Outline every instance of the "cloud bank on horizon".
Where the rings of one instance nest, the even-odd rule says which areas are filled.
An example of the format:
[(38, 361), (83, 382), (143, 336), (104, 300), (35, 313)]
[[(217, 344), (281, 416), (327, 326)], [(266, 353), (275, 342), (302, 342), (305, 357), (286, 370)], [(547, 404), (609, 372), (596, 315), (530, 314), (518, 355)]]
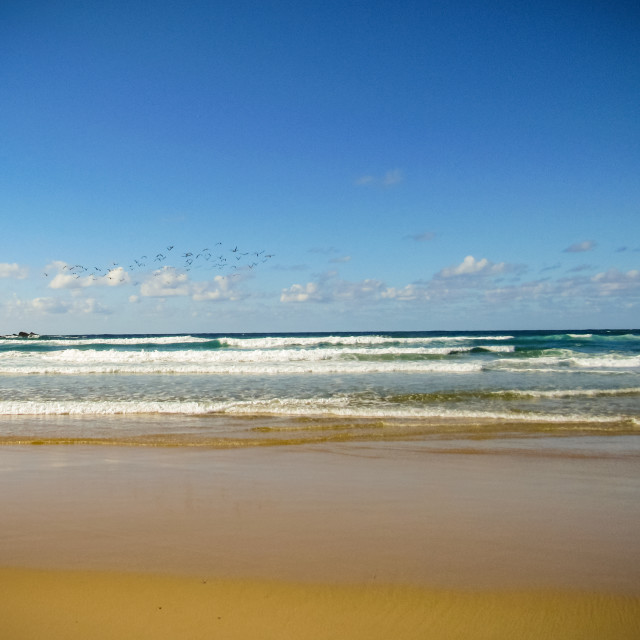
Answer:
[[(225, 303), (227, 307), (247, 309), (250, 314), (257, 303), (272, 313), (279, 305), (284, 314), (290, 307), (305, 308), (312, 316), (323, 306), (323, 313), (336, 314), (333, 329), (346, 329), (345, 319), (354, 313), (384, 315), (396, 310), (415, 324), (420, 314), (432, 314), (436, 319), (453, 313), (468, 314), (451, 327), (462, 329), (488, 317), (496, 328), (500, 328), (499, 317), (513, 313), (538, 315), (545, 312), (576, 319), (578, 314), (618, 306), (636, 310), (640, 302), (640, 269), (622, 271), (614, 267), (588, 275), (566, 275), (556, 278), (526, 278), (530, 268), (522, 264), (498, 263), (468, 255), (460, 263), (444, 267), (428, 278), (397, 286), (378, 279), (346, 280), (334, 269), (317, 274), (314, 280), (292, 284), (280, 290), (278, 298), (250, 288), (251, 278), (247, 272), (198, 279), (181, 269), (167, 265), (142, 275), (131, 274), (121, 267), (114, 268), (109, 277), (78, 276), (67, 273), (66, 263), (56, 262), (57, 273), (49, 282), (50, 295), (21, 299), (17, 294), (3, 303), (3, 310), (21, 326), (25, 323), (58, 327), (58, 321), (52, 319), (64, 317), (73, 334), (92, 323), (91, 318), (105, 318), (122, 312), (123, 306), (136, 307), (154, 301), (156, 313), (166, 313), (174, 322), (183, 301), (189, 306), (193, 319), (209, 318), (221, 310), (211, 306)], [(0, 277), (25, 280), (26, 266), (0, 264)], [(120, 295), (107, 301), (98, 299), (99, 289), (117, 289)], [(244, 327), (226, 327), (243, 331), (258, 331), (260, 319), (253, 325), (245, 320)], [(95, 288), (90, 296), (84, 295), (83, 289)], [(67, 297), (55, 295), (65, 289)], [(162, 325), (156, 331), (170, 331)], [(197, 330), (206, 331), (208, 327), (200, 325)], [(375, 329), (373, 324), (364, 329)]]
[(151, 13), (146, 3), (62, 3), (10, 3), (0, 24), (1, 76), (8, 96), (0, 111), (3, 148), (0, 177), (0, 334), (26, 329), (44, 333), (384, 330), (635, 327), (640, 317), (640, 79), (638, 75), (640, 11), (631, 4), (580, 6), (541, 3), (536, 8), (411, 0), (401, 5), (384, 0), (363, 6), (348, 2), (285, 6), (254, 1), (225, 5), (196, 1), (183, 6), (159, 0)]

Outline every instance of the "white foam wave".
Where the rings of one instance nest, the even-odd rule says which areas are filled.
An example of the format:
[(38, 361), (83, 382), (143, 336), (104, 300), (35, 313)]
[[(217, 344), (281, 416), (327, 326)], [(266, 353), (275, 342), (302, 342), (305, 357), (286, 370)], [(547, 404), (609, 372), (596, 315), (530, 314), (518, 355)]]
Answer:
[(35, 365), (26, 363), (17, 366), (3, 365), (0, 372), (6, 374), (80, 375), (95, 374), (199, 374), (236, 375), (264, 375), (341, 374), (396, 373), (427, 373), (431, 372), (461, 374), (481, 371), (481, 364), (463, 363), (419, 361), (306, 360), (294, 361), (250, 361), (240, 362), (232, 360), (207, 362), (181, 361), (169, 362), (150, 358), (145, 362), (138, 361), (124, 362), (120, 358), (115, 362), (111, 363), (101, 360), (90, 363), (71, 362), (67, 363), (61, 362)]
[[(36, 343), (41, 346), (72, 346), (105, 345), (120, 346), (186, 344), (211, 342), (215, 340), (226, 346), (242, 349), (264, 349), (296, 347), (347, 346), (356, 346), (363, 347), (390, 344), (421, 345), (434, 343), (443, 345), (468, 342), (470, 343), (486, 341), (503, 341), (513, 339), (511, 335), (459, 336), (437, 336), (415, 337), (369, 335), (283, 336), (248, 337), (228, 336), (207, 336), (174, 335), (170, 336), (130, 336), (126, 337), (114, 336), (105, 337), (83, 336), (72, 337), (64, 336), (51, 336)], [(15, 345), (15, 340), (0, 338), (0, 345), (7, 344)]]
[(123, 337), (93, 338), (89, 336), (85, 337), (69, 338), (65, 337), (57, 338), (50, 338), (45, 341), (39, 341), (37, 344), (41, 346), (58, 346), (81, 347), (93, 345), (127, 346), (144, 345), (161, 345), (184, 344), (203, 343), (212, 342), (215, 338), (209, 338), (186, 335), (177, 335), (175, 336)]
[[(480, 370), (481, 364), (473, 362), (419, 360), (419, 356), (446, 355), (451, 353), (451, 348), (427, 347), (380, 347), (373, 349), (362, 350), (356, 348), (233, 350), (222, 349), (210, 350), (142, 351), (138, 350), (126, 351), (115, 349), (104, 350), (90, 349), (69, 349), (47, 352), (0, 353), (0, 373), (115, 373), (119, 372), (162, 373), (231, 373), (284, 371), (293, 373), (301, 371), (300, 367), (311, 367), (314, 371), (328, 369), (332, 372), (417, 371), (467, 372)], [(512, 351), (512, 346), (495, 346), (491, 349), (501, 353)], [(469, 351), (471, 346), (454, 351)]]
[(42, 401), (2, 401), (0, 405), (0, 415), (104, 415), (145, 414), (178, 414), (195, 415), (210, 412), (212, 405), (208, 403), (168, 401), (167, 402), (147, 401)]
[[(46, 367), (55, 364), (76, 364), (87, 365), (95, 363), (114, 365), (146, 364), (151, 363), (171, 365), (177, 363), (190, 364), (293, 362), (339, 360), (345, 360), (362, 358), (372, 360), (384, 357), (438, 356), (469, 352), (474, 348), (470, 346), (452, 347), (396, 347), (389, 346), (364, 349), (355, 348), (295, 349), (263, 349), (245, 350), (225, 349), (203, 350), (166, 350), (70, 349), (45, 352), (0, 352), (0, 372), (5, 371), (4, 365), (13, 365), (18, 368), (22, 364), (35, 366), (39, 363)], [(512, 345), (489, 345), (482, 348), (490, 352), (501, 353), (509, 353), (515, 351)]]
[(613, 355), (605, 357), (590, 357), (582, 359), (576, 358), (572, 359), (572, 364), (579, 367), (602, 368), (633, 368), (640, 367), (640, 356), (618, 356)]
[(328, 345), (338, 346), (343, 345), (372, 346), (388, 344), (404, 344), (409, 345), (439, 343), (446, 344), (450, 343), (484, 341), (501, 341), (513, 339), (513, 336), (466, 336), (414, 337), (369, 335), (357, 336), (281, 336), (254, 338), (221, 337), (219, 341), (229, 347), (255, 349), (266, 349), (292, 347), (316, 347)]
[[(481, 348), (482, 350), (498, 353), (511, 353), (515, 352), (515, 346), (511, 345), (482, 345)], [(457, 348), (454, 348), (455, 351), (469, 351), (476, 347), (469, 347), (461, 349)], [(449, 348), (449, 352), (451, 351)]]
[[(613, 355), (599, 356), (588, 354), (580, 354), (574, 351), (564, 350), (561, 354), (556, 356), (543, 356), (532, 358), (514, 358), (497, 360), (486, 366), (490, 368), (499, 368), (506, 371), (549, 371), (554, 367), (573, 367), (585, 370), (594, 369), (600, 370), (613, 369), (634, 369), (640, 367), (640, 356)], [(567, 369), (552, 369), (557, 372)]]
[(238, 402), (225, 409), (224, 413), (241, 414), (254, 414), (308, 416), (322, 417), (328, 415), (369, 418), (460, 419), (473, 419), (521, 422), (583, 423), (604, 423), (627, 422), (631, 419), (627, 416), (611, 416), (572, 414), (552, 414), (518, 413), (427, 407), (416, 407), (362, 406), (350, 406), (346, 399), (325, 399), (321, 404), (315, 399), (298, 399), (283, 401), (265, 400)]
[(385, 405), (352, 405), (347, 397), (306, 399), (302, 398), (272, 399), (263, 399), (243, 401), (180, 402), (176, 401), (81, 401), (51, 402), (24, 401), (20, 402), (0, 401), (0, 415), (84, 415), (88, 416), (161, 414), (174, 415), (196, 415), (217, 414), (242, 416), (263, 415), (299, 417), (337, 417), (389, 419), (445, 419), (522, 422), (577, 423), (638, 423), (636, 418), (622, 415), (614, 416), (571, 414), (552, 414), (518, 413), (427, 407), (401, 407)]

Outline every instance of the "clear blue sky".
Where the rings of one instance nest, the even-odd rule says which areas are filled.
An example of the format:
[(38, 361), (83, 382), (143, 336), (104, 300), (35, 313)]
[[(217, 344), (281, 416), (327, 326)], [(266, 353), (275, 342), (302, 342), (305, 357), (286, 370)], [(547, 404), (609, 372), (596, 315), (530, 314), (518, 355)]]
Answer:
[(366, 330), (639, 327), (640, 321), (640, 11), (637, 2), (306, 1), (126, 2), (5, 0), (0, 8), (0, 333), (28, 330), (47, 333)]

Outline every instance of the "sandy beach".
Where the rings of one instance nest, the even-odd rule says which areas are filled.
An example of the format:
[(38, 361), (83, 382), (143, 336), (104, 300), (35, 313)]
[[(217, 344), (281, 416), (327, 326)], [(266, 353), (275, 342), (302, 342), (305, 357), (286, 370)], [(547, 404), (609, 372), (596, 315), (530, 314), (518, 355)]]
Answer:
[(10, 1), (0, 3), (0, 69), (3, 91), (0, 124), (0, 640), (640, 640), (640, 37), (640, 8), (637, 2), (344, 2)]
[(3, 587), (2, 617), (3, 638), (194, 638), (271, 638), (275, 639), (366, 638), (467, 638), (482, 639), (497, 638), (630, 639), (638, 637), (638, 599), (624, 596), (546, 591), (450, 591), (401, 586), (317, 585), (251, 580), (208, 581), (163, 575), (17, 570), (1, 570), (0, 577)]
[(426, 637), (544, 637), (637, 637), (640, 630), (640, 518), (637, 507), (640, 476), (636, 459), (595, 454), (563, 456), (559, 447), (532, 453), (494, 448), (466, 453), (440, 452), (423, 442), (369, 443), (294, 447), (261, 447), (230, 450), (96, 446), (4, 446), (0, 450), (2, 524), (0, 562), (2, 638), (151, 637), (280, 637)]

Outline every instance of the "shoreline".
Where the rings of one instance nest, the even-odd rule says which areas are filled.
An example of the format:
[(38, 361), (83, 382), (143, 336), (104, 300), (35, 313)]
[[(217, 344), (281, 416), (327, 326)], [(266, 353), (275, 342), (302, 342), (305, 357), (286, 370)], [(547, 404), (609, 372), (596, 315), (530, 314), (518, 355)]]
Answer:
[(180, 415), (174, 414), (44, 415), (12, 415), (0, 416), (3, 428), (0, 437), (0, 447), (29, 445), (52, 446), (89, 446), (224, 449), (279, 447), (319, 447), (326, 445), (381, 443), (392, 446), (396, 443), (416, 443), (435, 451), (445, 450), (447, 442), (452, 443), (451, 450), (463, 443), (462, 450), (471, 452), (473, 448), (495, 450), (514, 449), (541, 450), (544, 456), (550, 448), (549, 443), (575, 440), (589, 443), (589, 449), (603, 455), (603, 450), (593, 446), (597, 442), (624, 442), (624, 447), (612, 447), (605, 455), (640, 456), (640, 430), (637, 424), (627, 421), (558, 421), (481, 418), (361, 418), (349, 416), (318, 417), (261, 415)]

